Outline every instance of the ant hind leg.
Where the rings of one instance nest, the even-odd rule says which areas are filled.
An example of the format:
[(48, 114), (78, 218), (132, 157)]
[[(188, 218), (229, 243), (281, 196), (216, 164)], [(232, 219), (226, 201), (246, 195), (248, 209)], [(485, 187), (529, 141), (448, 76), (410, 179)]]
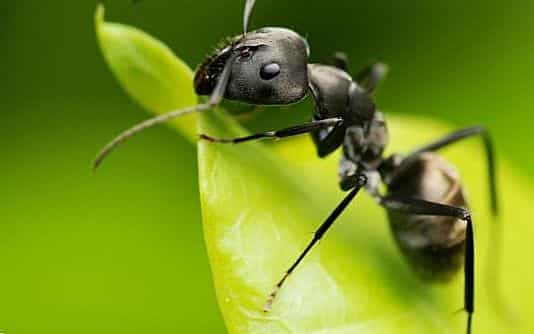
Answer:
[(471, 334), (472, 320), (472, 316), (474, 312), (474, 244), (474, 236), (472, 220), (469, 212), (462, 208), (426, 201), (419, 199), (411, 198), (385, 197), (380, 199), (380, 205), (389, 210), (409, 214), (454, 217), (465, 221), (467, 225), (466, 228), (465, 247), (464, 260), (464, 309), (467, 313), (467, 334)]

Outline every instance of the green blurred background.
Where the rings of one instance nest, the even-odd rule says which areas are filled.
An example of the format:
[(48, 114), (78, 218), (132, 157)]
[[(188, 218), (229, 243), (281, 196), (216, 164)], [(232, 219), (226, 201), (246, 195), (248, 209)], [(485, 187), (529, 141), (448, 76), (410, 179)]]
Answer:
[[(124, 147), (94, 176), (89, 165), (97, 150), (118, 131), (146, 117), (146, 113), (128, 99), (106, 67), (96, 45), (93, 28), (94, 1), (46, 1), (8, 0), (0, 2), (1, 79), (0, 165), (1, 177), (0, 214), (0, 333), (221, 333), (225, 331), (215, 300), (201, 231), (195, 147), (165, 127), (150, 130)], [(293, 28), (310, 39), (313, 61), (326, 62), (335, 50), (347, 51), (354, 71), (377, 57), (391, 65), (391, 74), (378, 95), (379, 106), (388, 114), (409, 114), (426, 116), (461, 126), (479, 123), (487, 125), (495, 136), (500, 159), (508, 160), (517, 173), (526, 177), (525, 187), (532, 187), (534, 155), (530, 152), (534, 99), (531, 88), (534, 83), (533, 0), (517, 0), (505, 5), (502, 1), (351, 1), (258, 0), (252, 26), (279, 25)], [(134, 6), (127, 0), (105, 1), (108, 19), (135, 25), (162, 39), (193, 67), (223, 37), (240, 32), (243, 1), (177, 0), (146, 0)], [(249, 126), (258, 129), (292, 124), (307, 118), (310, 110), (303, 107), (260, 113)]]

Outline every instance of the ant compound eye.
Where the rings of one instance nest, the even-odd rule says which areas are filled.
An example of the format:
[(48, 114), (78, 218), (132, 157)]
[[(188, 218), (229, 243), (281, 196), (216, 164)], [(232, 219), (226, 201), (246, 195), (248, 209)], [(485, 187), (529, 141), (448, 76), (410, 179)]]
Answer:
[(252, 56), (252, 52), (250, 48), (246, 48), (240, 51), (239, 60), (242, 61), (248, 61)]
[(279, 64), (275, 63), (272, 63), (265, 65), (261, 68), (260, 73), (260, 77), (264, 80), (270, 80), (274, 78), (279, 75), (281, 69)]

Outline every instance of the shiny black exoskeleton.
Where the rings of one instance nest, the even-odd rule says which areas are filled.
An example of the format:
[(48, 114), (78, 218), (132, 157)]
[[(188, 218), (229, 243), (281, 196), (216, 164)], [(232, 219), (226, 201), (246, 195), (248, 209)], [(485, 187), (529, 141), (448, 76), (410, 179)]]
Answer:
[[(325, 157), (342, 146), (344, 155), (340, 168), (341, 186), (344, 190), (352, 189), (356, 180), (355, 175), (366, 170), (376, 169), (381, 161), (382, 153), (388, 138), (387, 129), (382, 114), (376, 109), (372, 96), (374, 90), (386, 71), (385, 65), (377, 63), (358, 74), (359, 82), (355, 81), (346, 71), (347, 67), (346, 61), (341, 53), (336, 56), (336, 66), (317, 64), (308, 64), (309, 47), (306, 41), (298, 34), (285, 28), (263, 28), (231, 39), (228, 45), (211, 56), (199, 66), (194, 79), (196, 92), (200, 95), (211, 95), (229, 58), (234, 56), (235, 60), (230, 65), (230, 77), (223, 98), (258, 105), (285, 105), (298, 102), (308, 94), (313, 97), (315, 106), (312, 122), (277, 133), (274, 137), (283, 137), (310, 132), (320, 157)], [(242, 138), (232, 142), (251, 140)], [(214, 138), (203, 138), (219, 141)]]
[[(309, 94), (314, 100), (314, 112), (309, 122), (283, 129), (258, 133), (246, 137), (223, 139), (202, 134), (200, 138), (216, 143), (240, 143), (263, 138), (283, 138), (307, 133), (311, 135), (319, 157), (324, 157), (342, 147), (342, 155), (339, 167), (339, 181), (341, 189), (349, 193), (320, 226), (309, 244), (287, 271), (269, 295), (263, 310), (269, 311), (277, 294), (286, 280), (363, 187), (387, 211), (393, 236), (409, 263), (420, 276), (428, 280), (441, 281), (449, 279), (464, 265), (465, 285), (464, 307), (468, 314), (467, 333), (471, 333), (471, 322), (474, 309), (474, 241), (472, 220), (458, 175), (452, 166), (436, 155), (435, 151), (466, 138), (477, 135), (481, 136), (485, 145), (489, 175), (492, 212), (497, 214), (495, 171), (492, 144), (488, 134), (482, 127), (473, 127), (460, 130), (403, 156), (397, 154), (387, 157), (382, 156), (388, 141), (387, 126), (382, 114), (375, 106), (373, 93), (386, 72), (386, 66), (379, 63), (371, 65), (353, 77), (349, 73), (346, 59), (343, 54), (337, 54), (333, 65), (309, 64), (310, 49), (307, 41), (294, 31), (283, 28), (263, 28), (247, 33), (247, 27), (254, 0), (247, 0), (244, 18), (245, 33), (229, 40), (227, 44), (205, 60), (196, 71), (194, 83), (197, 94), (210, 96), (208, 102), (189, 108), (170, 112), (146, 121), (124, 132), (104, 148), (95, 160), (95, 167), (120, 143), (144, 129), (182, 115), (211, 109), (225, 98), (255, 105), (285, 105), (297, 103)], [(386, 186), (386, 194), (380, 191), (382, 183)]]

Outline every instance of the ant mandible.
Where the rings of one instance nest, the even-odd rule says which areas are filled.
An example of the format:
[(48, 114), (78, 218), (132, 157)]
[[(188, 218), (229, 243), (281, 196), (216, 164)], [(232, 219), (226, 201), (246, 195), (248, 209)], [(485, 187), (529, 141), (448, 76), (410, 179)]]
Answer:
[[(303, 37), (290, 29), (269, 27), (247, 32), (249, 20), (255, 1), (247, 0), (244, 12), (244, 33), (229, 40), (227, 44), (205, 60), (196, 71), (194, 85), (197, 94), (210, 96), (208, 102), (161, 115), (141, 123), (120, 134), (99, 153), (94, 163), (95, 169), (115, 147), (133, 135), (145, 129), (183, 115), (211, 109), (221, 103), (224, 98), (254, 105), (286, 105), (300, 102), (308, 93), (314, 99), (314, 113), (310, 122), (279, 130), (263, 132), (244, 137), (227, 139), (215, 138), (202, 134), (200, 138), (216, 143), (242, 143), (263, 138), (283, 138), (310, 133), (321, 159), (342, 146), (342, 156), (339, 167), (340, 188), (349, 193), (319, 227), (308, 245), (275, 286), (264, 305), (264, 311), (268, 312), (284, 283), (314, 246), (320, 240), (363, 187), (386, 211), (395, 240), (410, 264), (422, 278), (432, 281), (449, 279), (464, 265), (464, 309), (467, 313), (467, 334), (471, 333), (471, 325), (474, 308), (474, 246), (473, 223), (458, 175), (452, 166), (436, 155), (435, 151), (469, 137), (480, 136), (485, 146), (489, 176), (492, 215), (497, 215), (497, 204), (494, 155), (490, 136), (484, 128), (478, 126), (462, 129), (403, 156), (396, 154), (386, 158), (382, 155), (388, 140), (388, 131), (382, 113), (377, 110), (372, 95), (386, 72), (386, 66), (380, 63), (373, 64), (359, 73), (354, 80), (348, 73), (346, 58), (341, 54), (336, 54), (334, 66), (308, 63), (309, 45)], [(383, 195), (379, 189), (381, 184), (386, 184), (387, 192)]]

